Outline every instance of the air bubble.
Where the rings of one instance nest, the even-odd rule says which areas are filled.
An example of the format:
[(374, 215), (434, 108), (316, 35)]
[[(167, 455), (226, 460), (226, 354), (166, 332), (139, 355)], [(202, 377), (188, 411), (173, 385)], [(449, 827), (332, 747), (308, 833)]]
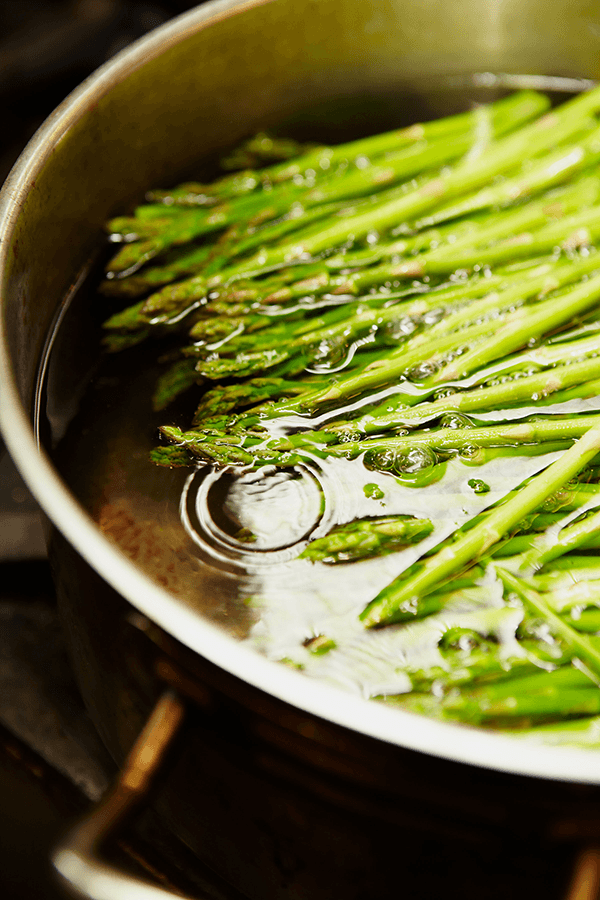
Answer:
[(433, 325), (438, 323), (443, 317), (445, 313), (444, 308), (438, 308), (436, 309), (430, 310), (423, 314), (422, 319), (423, 323), (427, 325)]
[(394, 466), (396, 454), (394, 450), (389, 449), (377, 450), (368, 450), (364, 457), (364, 464), (367, 469), (371, 471), (390, 471)]
[(386, 339), (396, 342), (402, 341), (415, 332), (418, 326), (412, 318), (405, 316), (398, 320), (393, 320), (386, 323), (381, 330)]
[(479, 455), (481, 451), (481, 448), (475, 445), (471, 444), (465, 444), (459, 451), (458, 457), (466, 461), (472, 461), (476, 459)]
[(441, 400), (446, 399), (452, 396), (458, 392), (457, 388), (451, 386), (449, 387), (441, 388), (434, 393), (434, 400)]
[(448, 413), (440, 418), (440, 426), (444, 428), (461, 429), (474, 427), (472, 421), (465, 415), (458, 413)]
[(340, 365), (346, 357), (348, 350), (347, 342), (342, 339), (335, 340), (329, 339), (320, 342), (313, 356), (313, 365), (321, 369), (325, 369)]
[(432, 361), (425, 361), (412, 368), (409, 374), (410, 381), (423, 381), (437, 372), (440, 365)]
[(429, 448), (414, 448), (405, 452), (397, 453), (393, 467), (395, 473), (401, 475), (413, 475), (422, 473), (436, 465), (437, 458), (434, 452)]

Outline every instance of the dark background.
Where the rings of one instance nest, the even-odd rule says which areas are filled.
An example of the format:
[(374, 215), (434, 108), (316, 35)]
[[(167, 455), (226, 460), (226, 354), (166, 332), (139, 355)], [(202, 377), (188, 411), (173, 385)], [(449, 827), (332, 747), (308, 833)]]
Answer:
[(0, 0), (0, 113), (2, 125), (0, 132), (0, 183), (5, 178), (24, 145), (55, 106), (92, 71), (132, 41), (174, 16), (196, 5), (185, 0), (53, 0)]
[[(18, 476), (0, 441), (0, 897), (4, 900), (54, 900), (63, 896), (53, 884), (47, 861), (49, 849), (63, 829), (85, 807), (112, 767), (95, 737), (73, 683), (56, 616), (53, 592), (36, 504)], [(49, 114), (86, 76), (134, 40), (197, 3), (181, 0), (0, 0), (0, 185), (5, 179), (24, 146)], [(87, 759), (94, 759), (94, 766), (86, 771)]]

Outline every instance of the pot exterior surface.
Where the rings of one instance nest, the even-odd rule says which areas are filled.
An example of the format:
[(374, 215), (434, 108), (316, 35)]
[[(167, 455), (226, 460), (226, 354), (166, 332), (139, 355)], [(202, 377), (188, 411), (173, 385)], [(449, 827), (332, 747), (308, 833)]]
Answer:
[[(295, 707), (381, 741), (502, 770), (590, 782), (600, 781), (600, 770), (595, 753), (519, 747), (510, 740), (420, 719), (321, 687), (242, 648), (145, 577), (108, 544), (70, 494), (36, 444), (30, 423), (34, 414), (38, 366), (52, 323), (101, 239), (102, 223), (140, 197), (150, 184), (167, 184), (191, 174), (198, 159), (209, 159), (259, 128), (309, 125), (326, 139), (385, 125), (385, 116), (407, 98), (420, 119), (447, 110), (447, 94), (431, 85), (464, 84), (473, 73), (506, 72), (545, 75), (595, 79), (599, 65), (597, 24), (588, 1), (576, 0), (567, 7), (561, 0), (471, 0), (459, 4), (435, 0), (413, 3), (402, 0), (260, 0), (244, 3), (223, 0), (201, 7), (153, 33), (100, 69), (54, 113), (32, 142), (6, 184), (0, 205), (2, 334), (0, 362), (0, 415), (7, 443), (34, 493), (62, 533), (115, 590), (187, 647), (246, 682)], [(97, 665), (85, 655), (97, 651), (91, 635), (73, 642), (80, 672)], [(91, 628), (89, 599), (83, 591), (77, 599), (81, 627)], [(118, 754), (122, 725), (99, 725)], [(481, 76), (480, 84), (491, 84), (491, 76)]]
[(438, 759), (353, 733), (250, 689), (243, 681), (230, 677), (145, 623), (77, 554), (56, 529), (49, 541), (60, 605), (78, 679), (91, 715), (114, 758), (121, 763), (138, 735), (165, 681), (192, 699), (182, 733), (171, 750), (159, 788), (151, 797), (152, 814), (209, 870), (223, 880), (217, 900), (329, 900), (333, 897), (392, 900), (405, 885), (412, 900), (426, 900), (439, 894), (462, 900), (521, 898), (542, 895), (552, 900), (564, 897), (575, 842), (600, 837), (600, 790), (597, 786), (549, 782)]

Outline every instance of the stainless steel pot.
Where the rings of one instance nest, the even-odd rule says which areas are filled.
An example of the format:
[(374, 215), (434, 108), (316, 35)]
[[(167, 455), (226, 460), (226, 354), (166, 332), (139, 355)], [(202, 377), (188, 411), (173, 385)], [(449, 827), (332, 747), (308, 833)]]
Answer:
[[(378, 860), (376, 841), (359, 847), (367, 819), (410, 828), (417, 787), (429, 786), (427, 800), (466, 828), (493, 827), (512, 809), (523, 808), (519, 827), (543, 818), (544, 828), (599, 838), (594, 809), (600, 795), (600, 755), (595, 751), (541, 747), (401, 713), (315, 683), (248, 651), (145, 576), (106, 541), (57, 475), (33, 430), (39, 364), (56, 312), (77, 283), (100, 239), (102, 222), (142, 195), (144, 188), (188, 174), (199, 157), (209, 156), (257, 129), (337, 108), (336, 128), (362, 130), (351, 110), (388, 107), (395, 97), (423, 97), (423, 86), (476, 73), (501, 72), (595, 79), (599, 74), (600, 8), (583, 0), (497, 0), (376, 0), (220, 0), (200, 7), (152, 33), (99, 70), (59, 107), (30, 143), (3, 189), (0, 206), (2, 337), (0, 348), (0, 418), (6, 442), (27, 482), (55, 526), (50, 546), (80, 685), (101, 732), (115, 755), (122, 759), (148, 711), (162, 678), (192, 698), (203, 712), (191, 731), (186, 754), (203, 753), (210, 761), (211, 773), (190, 762), (170, 778), (184, 792), (165, 814), (192, 847), (251, 897), (330, 897), (332, 889), (319, 884), (328, 854), (338, 852), (337, 893), (351, 897), (388, 896), (394, 873)], [(239, 830), (216, 842), (211, 824), (199, 825), (185, 780), (193, 773), (195, 797), (203, 795), (211, 816), (222, 816), (239, 795), (229, 788), (234, 772), (246, 783)], [(229, 759), (218, 736), (233, 723), (233, 746), (250, 745), (248, 760)], [(134, 613), (146, 636), (131, 638), (118, 624)], [(465, 795), (466, 785), (491, 796), (484, 814)], [(241, 840), (250, 866), (244, 874), (235, 869)], [(261, 834), (255, 812), (261, 804), (272, 806)], [(365, 892), (362, 878), (378, 864), (373, 893)], [(582, 804), (588, 809), (588, 826), (573, 825)], [(328, 807), (327, 815), (309, 799), (315, 795)], [(337, 839), (324, 840), (326, 828), (339, 830)]]

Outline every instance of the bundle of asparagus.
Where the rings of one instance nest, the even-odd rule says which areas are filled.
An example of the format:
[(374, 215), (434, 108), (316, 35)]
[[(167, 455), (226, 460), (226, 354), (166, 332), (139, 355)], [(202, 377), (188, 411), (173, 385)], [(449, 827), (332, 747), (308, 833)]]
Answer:
[[(360, 459), (369, 470), (420, 486), (442, 477), (447, 459), (459, 458), (472, 467), (499, 457), (538, 456), (554, 460), (501, 499), (491, 495), (487, 509), (427, 550), (369, 603), (359, 617), (365, 629), (437, 627), (438, 661), (425, 669), (405, 665), (410, 687), (386, 699), (438, 715), (495, 726), (513, 727), (573, 717), (577, 739), (600, 711), (600, 560), (600, 513), (594, 512), (600, 496), (600, 420), (593, 402), (600, 393), (600, 174), (600, 87), (553, 108), (542, 94), (525, 90), (469, 112), (332, 147), (306, 146), (258, 135), (227, 160), (228, 167), (253, 165), (208, 184), (192, 183), (149, 193), (147, 204), (109, 223), (110, 240), (121, 245), (108, 266), (102, 294), (136, 301), (107, 319), (105, 343), (112, 352), (152, 338), (168, 340), (169, 362), (158, 381), (153, 404), (161, 410), (183, 391), (196, 390), (199, 401), (189, 431), (165, 424), (153, 461), (166, 466), (295, 467), (309, 460)], [(300, 558), (329, 566), (388, 553), (432, 534), (428, 520), (399, 515), (354, 521), (307, 545)], [(515, 639), (508, 654), (487, 613), (499, 605), (511, 611)], [(316, 643), (321, 660), (341, 652), (336, 639), (320, 635)], [(452, 624), (455, 604), (472, 603), (470, 626)], [(468, 483), (482, 497), (490, 489), (482, 478)], [(558, 738), (567, 741), (571, 732), (563, 725)]]

